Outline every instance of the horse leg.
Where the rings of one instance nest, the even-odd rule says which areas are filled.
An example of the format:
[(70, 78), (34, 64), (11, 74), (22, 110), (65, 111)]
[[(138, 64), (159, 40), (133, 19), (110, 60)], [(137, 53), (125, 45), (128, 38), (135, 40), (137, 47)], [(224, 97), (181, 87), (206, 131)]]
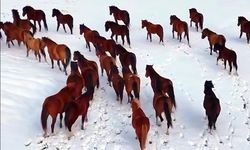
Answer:
[(174, 38), (174, 29), (172, 29), (172, 30), (173, 40)]
[(70, 30), (71, 34), (73, 34), (73, 26), (71, 26), (68, 24), (67, 24)]
[(65, 24), (63, 24), (63, 28), (65, 32), (66, 33), (67, 33), (65, 28)]
[(54, 128), (57, 116), (56, 114), (53, 118), (52, 116), (51, 130), (52, 134), (54, 133)]
[(85, 117), (87, 112), (83, 114), (82, 117), (82, 121), (81, 130), (84, 130), (84, 125)]
[(249, 43), (250, 37), (250, 33), (246, 33), (247, 41), (248, 45)]
[(41, 21), (38, 21), (39, 29), (40, 32), (41, 30)]
[(178, 37), (179, 35), (179, 42), (181, 42), (182, 38), (181, 33), (179, 33)]
[(210, 48), (210, 55), (212, 55), (212, 44), (213, 43), (209, 42)]
[(27, 46), (27, 52), (26, 57), (30, 56), (29, 55), (29, 50), (30, 50)]
[(124, 35), (121, 36), (123, 45), (124, 45)]
[(152, 42), (152, 36), (150, 32), (149, 34), (150, 42)]
[(198, 32), (198, 23), (197, 22), (195, 23), (196, 29)]
[(242, 32), (243, 34), (242, 30), (240, 30), (240, 34), (239, 38), (243, 37), (242, 36)]
[(59, 68), (60, 71), (61, 69), (60, 64), (60, 60), (57, 60), (57, 64)]
[(192, 20), (190, 20), (190, 27), (192, 27)]
[(59, 29), (60, 23), (58, 21), (57, 24), (57, 32)]
[(230, 69), (229, 70), (229, 74), (231, 74), (232, 68), (232, 61), (228, 61)]
[(118, 35), (115, 35), (116, 41), (117, 43), (118, 39)]
[(66, 67), (66, 63), (63, 61), (61, 61), (64, 68), (65, 75), (67, 75)]
[(39, 60), (40, 63), (41, 61), (41, 56), (39, 52), (36, 52), (38, 56)]
[(60, 113), (60, 124), (59, 125), (61, 129), (62, 127), (62, 123), (63, 115), (64, 114)]
[(147, 34), (147, 39), (148, 41), (149, 32)]
[(53, 58), (50, 57), (51, 61), (52, 68), (51, 66), (52, 70), (54, 67), (54, 63)]
[(224, 69), (226, 69), (226, 59), (224, 59)]

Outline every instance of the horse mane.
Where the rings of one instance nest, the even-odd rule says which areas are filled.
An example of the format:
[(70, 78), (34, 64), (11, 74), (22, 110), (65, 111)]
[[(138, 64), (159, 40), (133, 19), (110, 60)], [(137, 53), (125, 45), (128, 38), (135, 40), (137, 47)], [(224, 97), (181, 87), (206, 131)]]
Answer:
[(63, 14), (58, 10), (60, 9), (53, 8), (53, 10), (52, 11), (55, 16), (60, 15), (58, 14)]
[(49, 38), (47, 37), (46, 37), (42, 37), (42, 40), (45, 41), (55, 44), (58, 44)]
[(110, 10), (112, 9), (115, 10), (113, 9), (118, 10), (120, 9), (116, 6), (113, 5), (109, 6)]
[(214, 92), (213, 92), (212, 88), (214, 88), (214, 86), (212, 82), (213, 81), (205, 81), (205, 83), (204, 87), (205, 85), (204, 92), (206, 95), (210, 95), (214, 97), (216, 97)]
[(156, 76), (161, 76), (154, 70), (153, 65), (148, 65), (150, 70), (152, 73), (158, 75)]
[(24, 7), (23, 6), (23, 11), (34, 10), (34, 8), (28, 5)]

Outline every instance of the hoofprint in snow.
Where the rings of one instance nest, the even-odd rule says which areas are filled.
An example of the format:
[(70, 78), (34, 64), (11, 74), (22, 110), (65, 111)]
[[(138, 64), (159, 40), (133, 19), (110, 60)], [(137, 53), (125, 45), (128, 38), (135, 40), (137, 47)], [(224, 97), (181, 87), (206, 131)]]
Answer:
[[(237, 24), (237, 16), (242, 15), (250, 19), (248, 8), (250, 4), (249, 0), (235, 1), (222, 0), (218, 1), (214, 0), (204, 3), (197, 0), (191, 0), (182, 4), (178, 1), (165, 1), (161, 0), (157, 3), (148, 0), (140, 1), (109, 1), (101, 3), (97, 0), (88, 0), (84, 2), (79, 0), (37, 0), (20, 1), (12, 0), (2, 0), (1, 21), (12, 21), (11, 9), (17, 9), (21, 15), (23, 6), (29, 5), (43, 10), (46, 14), (49, 31), (38, 32), (35, 37), (47, 36), (59, 43), (64, 43), (70, 47), (71, 52), (78, 50), (86, 57), (99, 63), (94, 51), (90, 52), (85, 47), (85, 42), (82, 35), (79, 35), (79, 24), (83, 23), (101, 33), (105, 37), (109, 38), (111, 32), (105, 32), (104, 27), (105, 21), (114, 19), (109, 14), (108, 6), (115, 5), (122, 9), (126, 9), (130, 13), (131, 23), (130, 30), (131, 48), (125, 44), (126, 49), (135, 53), (137, 57), (137, 68), (141, 81), (141, 101), (143, 110), (150, 119), (151, 126), (148, 137), (146, 148), (150, 150), (173, 149), (250, 149), (250, 109), (249, 103), (250, 93), (249, 88), (250, 78), (249, 61), (250, 51), (244, 34), (239, 40), (239, 28)], [(85, 124), (85, 130), (80, 130), (80, 119), (73, 125), (73, 135), (69, 140), (66, 128), (59, 129), (59, 118), (55, 127), (55, 134), (46, 138), (42, 137), (43, 133), (40, 121), (40, 115), (43, 101), (46, 97), (56, 93), (64, 86), (67, 77), (56, 67), (52, 71), (50, 64), (43, 61), (39, 63), (31, 53), (27, 59), (25, 46), (18, 47), (16, 43), (9, 49), (5, 43), (6, 37), (1, 30), (3, 37), (1, 44), (1, 144), (1, 149), (82, 149), (90, 150), (95, 149), (118, 150), (116, 149), (126, 150), (139, 149), (139, 144), (131, 124), (131, 111), (130, 106), (127, 102), (127, 96), (125, 91), (123, 105), (117, 101), (113, 88), (108, 85), (106, 76), (100, 76), (101, 82), (100, 88), (96, 90), (88, 112), (88, 120)], [(181, 43), (172, 37), (172, 28), (169, 24), (169, 16), (174, 14), (189, 23), (188, 9), (195, 6), (195, 8), (204, 15), (204, 26), (224, 35), (227, 40), (226, 46), (236, 51), (238, 58), (239, 76), (229, 75), (221, 61), (216, 65), (217, 53), (210, 56), (207, 39), (201, 39), (201, 33), (196, 31), (194, 27), (189, 28), (191, 49), (184, 38)], [(145, 64), (153, 64), (155, 69), (159, 74), (172, 80), (174, 85), (177, 107), (174, 111), (175, 121), (169, 131), (169, 135), (166, 135), (166, 121), (162, 122), (160, 127), (156, 125), (154, 112), (152, 104), (153, 93), (149, 79), (145, 77)], [(220, 100), (222, 109), (216, 124), (218, 130), (209, 133), (207, 129), (207, 119), (204, 119), (205, 113), (202, 105), (204, 96), (203, 91), (205, 80), (212, 80), (215, 86), (214, 91)], [(74, 34), (65, 33), (61, 27), (56, 33), (56, 19), (51, 17), (53, 7), (70, 14), (74, 17)], [(141, 19), (147, 19), (162, 25), (164, 30), (164, 46), (158, 43), (158, 36), (152, 35), (152, 42), (146, 41), (146, 30), (141, 29)], [(49, 130), (51, 121), (49, 118), (48, 125)], [(122, 43), (120, 38), (117, 43)]]

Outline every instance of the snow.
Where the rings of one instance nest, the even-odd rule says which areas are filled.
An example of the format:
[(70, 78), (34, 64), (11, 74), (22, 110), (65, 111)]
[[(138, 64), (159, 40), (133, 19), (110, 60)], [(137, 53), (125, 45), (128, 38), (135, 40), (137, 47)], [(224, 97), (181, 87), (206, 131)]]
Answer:
[[(130, 32), (131, 48), (125, 43), (124, 47), (136, 54), (138, 73), (141, 79), (141, 101), (143, 110), (150, 119), (151, 124), (146, 149), (151, 150), (168, 149), (172, 150), (195, 149), (233, 149), (246, 150), (250, 148), (250, 107), (249, 103), (250, 93), (249, 89), (250, 77), (250, 46), (246, 42), (245, 34), (239, 39), (240, 30), (237, 24), (237, 18), (240, 14), (250, 20), (249, 0), (236, 1), (232, 0), (214, 0), (206, 1), (194, 0), (184, 1), (160, 0), (156, 2), (151, 0), (129, 0), (123, 1), (111, 0), (107, 1), (93, 0), (28, 0), (24, 1), (12, 0), (1, 0), (1, 21), (12, 21), (11, 9), (18, 9), (20, 15), (24, 6), (30, 5), (45, 12), (49, 30), (36, 33), (35, 37), (47, 36), (59, 43), (63, 43), (69, 46), (72, 52), (78, 50), (89, 59), (99, 62), (92, 47), (91, 53), (85, 47), (85, 41), (82, 35), (79, 35), (79, 24), (83, 23), (87, 26), (98, 31), (103, 36), (109, 38), (111, 32), (105, 32), (104, 27), (105, 21), (114, 19), (109, 14), (108, 6), (115, 5), (130, 12), (131, 22)], [(5, 150), (22, 149), (59, 149), (110, 150), (139, 150), (139, 144), (131, 124), (131, 111), (130, 106), (127, 102), (127, 96), (125, 91), (123, 104), (117, 103), (114, 90), (108, 86), (106, 76), (100, 76), (100, 88), (95, 91), (93, 102), (88, 112), (88, 121), (85, 125), (85, 130), (80, 130), (80, 118), (73, 127), (73, 137), (68, 141), (68, 131), (64, 128), (60, 129), (58, 120), (55, 127), (55, 134), (46, 138), (42, 137), (43, 133), (40, 121), (40, 115), (43, 101), (47, 97), (54, 94), (64, 87), (67, 77), (56, 67), (51, 70), (50, 61), (39, 63), (31, 52), (27, 59), (25, 45), (20, 47), (16, 44), (9, 49), (5, 43), (6, 37), (1, 30), (3, 37), (1, 44), (1, 149)], [(172, 39), (172, 28), (169, 23), (169, 16), (174, 14), (189, 24), (189, 18), (188, 9), (194, 7), (204, 15), (204, 26), (218, 33), (225, 35), (227, 40), (226, 46), (236, 51), (238, 58), (238, 77), (234, 74), (230, 75), (224, 68), (221, 61), (216, 65), (216, 54), (209, 55), (208, 39), (201, 39), (201, 31), (197, 32), (194, 26), (189, 28), (191, 49), (184, 38), (181, 43), (176, 39)], [(169, 131), (169, 135), (166, 135), (166, 122), (164, 121), (160, 127), (156, 125), (154, 111), (152, 105), (153, 92), (150, 83), (150, 79), (145, 77), (145, 64), (153, 64), (155, 69), (159, 74), (172, 80), (174, 85), (177, 107), (173, 114), (176, 119)], [(207, 122), (202, 104), (204, 96), (203, 87), (205, 80), (212, 80), (215, 86), (214, 91), (220, 100), (222, 110), (217, 122), (217, 130), (210, 134), (207, 130)], [(68, 33), (64, 33), (62, 27), (56, 33), (56, 19), (51, 17), (53, 7), (72, 15), (74, 19), (74, 34), (70, 35), (67, 27)], [(153, 42), (146, 41), (146, 30), (141, 28), (141, 19), (147, 19), (151, 22), (161, 24), (164, 29), (164, 46), (159, 43), (159, 39), (156, 35), (152, 35)], [(121, 44), (121, 38), (117, 41)]]

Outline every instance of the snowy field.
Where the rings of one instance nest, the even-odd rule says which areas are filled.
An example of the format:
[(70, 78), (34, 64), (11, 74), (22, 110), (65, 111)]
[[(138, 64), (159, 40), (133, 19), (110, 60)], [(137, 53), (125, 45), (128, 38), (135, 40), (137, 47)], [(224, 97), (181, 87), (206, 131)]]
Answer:
[[(111, 32), (105, 32), (104, 23), (108, 20), (113, 20), (113, 16), (110, 16), (108, 6), (115, 5), (130, 12), (131, 23), (130, 30), (131, 48), (125, 43), (124, 47), (128, 50), (134, 52), (137, 57), (137, 68), (141, 81), (141, 101), (143, 110), (149, 118), (151, 124), (146, 150), (220, 150), (234, 149), (239, 150), (250, 150), (250, 69), (250, 44), (247, 44), (245, 34), (239, 39), (240, 29), (237, 25), (237, 17), (241, 15), (250, 20), (250, 0), (211, 0), (207, 1), (193, 0), (184, 1), (162, 0), (155, 2), (151, 0), (42, 0), (28, 0), (24, 1), (12, 0), (1, 0), (1, 21), (12, 21), (11, 9), (18, 9), (21, 16), (23, 6), (30, 5), (37, 9), (41, 9), (45, 12), (49, 30), (45, 31), (43, 27), (41, 32), (36, 33), (35, 37), (47, 36), (57, 42), (68, 45), (72, 53), (78, 49), (86, 57), (99, 63), (92, 46), (92, 52), (86, 50), (84, 36), (79, 34), (79, 24), (83, 23), (87, 26), (98, 31), (103, 36), (109, 39)], [(25, 149), (30, 150), (53, 149), (114, 150), (139, 150), (139, 144), (131, 124), (131, 110), (130, 105), (126, 103), (127, 96), (125, 91), (123, 104), (117, 103), (114, 91), (107, 83), (106, 75), (100, 77), (100, 88), (95, 91), (93, 102), (88, 112), (88, 121), (85, 125), (85, 130), (80, 130), (80, 119), (74, 124), (73, 129), (74, 136), (68, 141), (67, 129), (59, 127), (59, 116), (55, 129), (55, 134), (43, 139), (43, 132), (40, 121), (40, 115), (43, 101), (47, 97), (56, 93), (65, 85), (67, 77), (56, 66), (51, 70), (50, 61), (39, 63), (32, 53), (26, 58), (26, 49), (24, 45), (18, 46), (15, 40), (15, 46), (7, 47), (5, 34), (1, 30), (3, 37), (1, 41), (1, 150), (14, 150)], [(226, 46), (236, 52), (238, 57), (238, 77), (234, 73), (230, 75), (224, 68), (222, 61), (216, 66), (217, 54), (209, 55), (208, 39), (201, 39), (201, 30), (197, 32), (194, 26), (189, 28), (191, 49), (187, 44), (186, 38), (180, 42), (172, 38), (172, 27), (169, 20), (170, 15), (174, 14), (189, 24), (189, 16), (188, 9), (193, 7), (204, 15), (204, 26), (216, 32), (224, 35), (227, 39)], [(162, 126), (157, 126), (155, 122), (155, 116), (152, 104), (153, 93), (150, 83), (150, 79), (145, 77), (145, 64), (153, 64), (156, 71), (161, 75), (173, 81), (177, 104), (177, 108), (174, 112), (175, 120), (169, 134), (166, 136), (166, 121), (162, 122)], [(220, 100), (222, 110), (217, 121), (217, 130), (209, 134), (207, 130), (207, 121), (204, 117), (205, 113), (203, 108), (204, 88), (204, 80), (212, 80), (215, 86), (214, 91)], [(71, 14), (74, 19), (74, 26), (73, 35), (64, 32), (62, 28), (56, 33), (56, 18), (52, 18), (52, 8), (57, 8), (63, 12)], [(147, 19), (151, 22), (161, 24), (164, 29), (164, 45), (158, 43), (160, 39), (154, 34), (152, 43), (146, 40), (146, 29), (141, 28), (141, 19)], [(119, 38), (118, 43), (122, 43)]]

